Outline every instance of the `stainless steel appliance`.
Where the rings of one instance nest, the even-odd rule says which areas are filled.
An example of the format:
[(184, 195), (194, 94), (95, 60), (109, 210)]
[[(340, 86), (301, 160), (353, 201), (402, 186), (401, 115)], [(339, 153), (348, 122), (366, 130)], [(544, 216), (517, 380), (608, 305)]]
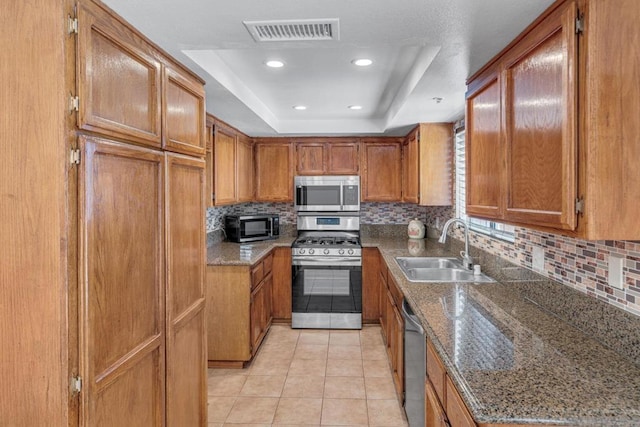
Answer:
[(348, 213), (328, 213), (298, 214), (298, 237), (292, 245), (292, 328), (302, 328), (359, 329), (362, 327), (362, 258), (359, 234), (360, 223), (357, 211)]
[(404, 407), (410, 427), (425, 425), (425, 388), (426, 366), (426, 343), (424, 331), (418, 319), (405, 299), (402, 305), (402, 313), (404, 320), (404, 344), (405, 392)]
[(342, 212), (347, 211), (358, 212), (360, 209), (360, 180), (359, 176), (296, 176), (294, 180), (295, 207), (296, 211), (309, 212)]
[(228, 240), (234, 242), (247, 242), (263, 240), (274, 239), (279, 236), (279, 215), (275, 214), (261, 214), (257, 215), (229, 215), (225, 216), (225, 233)]

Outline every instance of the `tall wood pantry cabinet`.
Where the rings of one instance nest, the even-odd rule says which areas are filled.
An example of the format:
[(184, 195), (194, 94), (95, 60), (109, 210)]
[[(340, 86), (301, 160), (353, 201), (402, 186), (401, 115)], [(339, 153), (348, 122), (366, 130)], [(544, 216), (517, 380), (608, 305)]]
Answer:
[[(0, 73), (5, 80), (14, 82), (3, 95), (3, 117), (11, 117), (11, 126), (0, 129), (2, 140), (17, 141), (5, 151), (6, 166), (2, 169), (2, 258), (3, 283), (0, 304), (0, 337), (5, 345), (0, 373), (4, 379), (0, 387), (0, 425), (31, 426), (92, 426), (115, 425), (148, 426), (206, 426), (206, 356), (204, 294), (205, 240), (204, 225), (204, 83), (99, 2), (27, 2), (9, 0), (0, 19), (4, 54), (7, 66)], [(38, 34), (38, 43), (33, 43), (33, 34)], [(72, 22), (77, 17), (77, 34)]]

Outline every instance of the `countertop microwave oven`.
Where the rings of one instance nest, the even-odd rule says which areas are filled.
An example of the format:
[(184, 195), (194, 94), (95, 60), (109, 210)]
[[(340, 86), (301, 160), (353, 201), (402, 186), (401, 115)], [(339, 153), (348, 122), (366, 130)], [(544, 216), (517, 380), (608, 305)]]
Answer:
[(295, 210), (298, 211), (318, 212), (329, 211), (339, 212), (344, 211), (356, 212), (360, 210), (360, 177), (356, 175), (354, 176), (296, 176), (294, 180), (294, 194)]
[(279, 215), (275, 214), (258, 214), (254, 215), (225, 215), (225, 233), (228, 241), (241, 243), (279, 238)]

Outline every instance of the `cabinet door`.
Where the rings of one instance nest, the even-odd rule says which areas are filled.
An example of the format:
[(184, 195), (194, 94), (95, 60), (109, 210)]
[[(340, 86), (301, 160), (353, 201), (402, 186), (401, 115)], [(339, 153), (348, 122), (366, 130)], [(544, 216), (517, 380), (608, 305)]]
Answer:
[(248, 202), (253, 201), (253, 175), (254, 171), (253, 158), (253, 144), (251, 140), (243, 136), (239, 135), (237, 137), (237, 165), (236, 169), (237, 179), (237, 203)]
[(265, 317), (264, 312), (265, 306), (264, 295), (264, 282), (259, 283), (252, 292), (251, 298), (250, 311), (251, 351), (252, 355), (257, 351), (264, 326), (264, 319)]
[(419, 154), (419, 204), (427, 206), (451, 206), (453, 199), (452, 187), (453, 183), (453, 123), (426, 123), (421, 125), (418, 138)]
[(163, 75), (163, 146), (166, 150), (201, 156), (205, 155), (205, 92), (202, 84), (193, 80), (166, 66)]
[(166, 257), (167, 261), (166, 312), (166, 402), (167, 426), (204, 426), (206, 422), (206, 370), (204, 277), (205, 271), (205, 230), (204, 173), (205, 164), (202, 160), (166, 153)]
[(379, 304), (379, 292), (380, 281), (379, 277), (380, 265), (379, 261), (380, 259), (378, 248), (362, 248), (362, 313), (363, 321), (367, 323), (377, 323), (380, 317)]
[(392, 351), (394, 354), (394, 359), (393, 372), (394, 382), (396, 386), (396, 390), (399, 396), (403, 396), (404, 386), (404, 322), (397, 306), (393, 305), (393, 312), (394, 318), (389, 320), (393, 325), (394, 340), (393, 341), (394, 347)]
[(214, 175), (213, 134), (213, 122), (208, 115), (207, 118), (205, 131), (207, 144), (206, 142), (206, 182), (205, 199), (208, 207), (212, 207), (214, 204), (214, 200), (213, 196), (214, 192)]
[(494, 71), (487, 76), (467, 97), (467, 112), (465, 152), (466, 164), (466, 210), (468, 215), (475, 215), (487, 218), (502, 218), (501, 195), (503, 172), (503, 146), (501, 132), (501, 100), (500, 79), (498, 73)]
[(324, 174), (326, 169), (325, 150), (325, 143), (320, 142), (316, 143), (295, 143), (296, 159), (296, 173), (299, 175), (320, 175)]
[(78, 3), (78, 21), (80, 22), (77, 49), (77, 94), (79, 98), (78, 127), (112, 136), (125, 137), (139, 143), (156, 147), (161, 145), (161, 64), (149, 54), (151, 48), (98, 6), (90, 2)]
[(235, 134), (223, 128), (216, 126), (214, 132), (214, 177), (215, 195), (214, 202), (216, 206), (235, 203), (237, 199), (236, 196), (236, 160), (237, 156), (236, 149), (236, 139)]
[(359, 144), (356, 142), (338, 142), (334, 143), (328, 143), (326, 147), (327, 149), (326, 161), (327, 169), (327, 173), (335, 175), (355, 175), (359, 174)]
[(438, 399), (432, 385), (429, 380), (426, 380), (425, 385), (425, 427), (448, 427), (447, 418), (443, 408)]
[(476, 427), (476, 424), (458, 392), (450, 378), (447, 375), (446, 380), (446, 395), (445, 404), (446, 412), (449, 423), (452, 427)]
[(504, 83), (506, 126), (507, 184), (505, 218), (515, 222), (572, 230), (576, 227), (575, 202), (577, 191), (576, 175), (577, 155), (576, 142), (577, 104), (577, 37), (575, 30), (576, 7), (574, 1), (568, 3), (541, 22), (505, 59)]
[(255, 145), (256, 195), (256, 201), (290, 202), (293, 200), (293, 173), (292, 160), (293, 156), (292, 151), (291, 144), (287, 142), (276, 142), (274, 143), (259, 143)]
[(264, 280), (264, 289), (263, 291), (264, 295), (263, 299), (264, 303), (262, 330), (263, 334), (266, 332), (270, 325), (272, 320), (272, 302), (273, 280), (273, 274), (269, 273)]
[(80, 399), (81, 424), (87, 426), (104, 425), (164, 426), (165, 333), (164, 236), (164, 155), (159, 152), (81, 135), (80, 146), (82, 152), (78, 183), (80, 260), (79, 265), (79, 326), (80, 370), (84, 383)]
[[(411, 203), (419, 203), (419, 176), (420, 170), (419, 161), (420, 159), (418, 141), (418, 132), (412, 132), (402, 145), (402, 202)], [(425, 185), (429, 185), (429, 183), (424, 183)]]
[(401, 200), (401, 173), (402, 169), (401, 160), (401, 143), (363, 143), (363, 159), (362, 189), (361, 196), (363, 201), (372, 201), (389, 202)]
[(292, 309), (292, 286), (291, 282), (292, 278), (291, 255), (291, 248), (287, 247), (279, 247), (274, 250), (272, 273), (273, 277), (272, 292), (272, 315), (274, 319), (283, 320), (290, 320)]

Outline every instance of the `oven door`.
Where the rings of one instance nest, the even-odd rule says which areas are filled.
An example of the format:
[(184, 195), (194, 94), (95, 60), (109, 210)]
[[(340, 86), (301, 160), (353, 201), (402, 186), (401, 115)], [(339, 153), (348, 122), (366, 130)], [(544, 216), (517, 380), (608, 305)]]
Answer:
[(362, 267), (360, 258), (341, 258), (305, 259), (292, 259), (292, 328), (300, 328), (362, 329)]

